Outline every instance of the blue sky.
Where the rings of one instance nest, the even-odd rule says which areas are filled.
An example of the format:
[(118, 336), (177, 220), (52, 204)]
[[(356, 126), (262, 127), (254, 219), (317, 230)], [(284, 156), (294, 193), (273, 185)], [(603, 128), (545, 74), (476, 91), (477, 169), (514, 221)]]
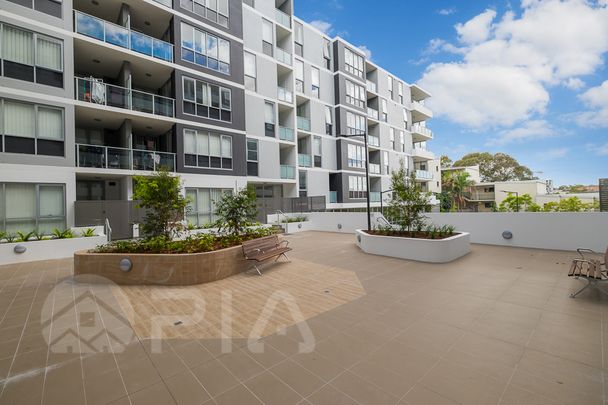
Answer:
[(446, 154), (454, 159), (473, 151), (505, 152), (556, 184), (597, 184), (597, 178), (608, 177), (608, 27), (608, 0), (532, 0), (510, 1), (386, 0), (376, 3), (360, 0), (295, 0), (296, 15), (332, 35), (339, 35), (355, 45), (369, 49), (373, 61), (410, 83), (419, 83), (434, 95), (429, 104), (436, 116), (427, 125), (435, 131), (435, 138), (428, 146), (438, 154)]

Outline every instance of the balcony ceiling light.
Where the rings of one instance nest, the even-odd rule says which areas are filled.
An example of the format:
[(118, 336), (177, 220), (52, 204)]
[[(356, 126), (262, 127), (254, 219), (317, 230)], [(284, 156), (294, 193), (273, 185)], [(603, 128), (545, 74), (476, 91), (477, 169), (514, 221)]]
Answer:
[(98, 64), (102, 63), (101, 62), (101, 61), (97, 59), (93, 59), (92, 62)]

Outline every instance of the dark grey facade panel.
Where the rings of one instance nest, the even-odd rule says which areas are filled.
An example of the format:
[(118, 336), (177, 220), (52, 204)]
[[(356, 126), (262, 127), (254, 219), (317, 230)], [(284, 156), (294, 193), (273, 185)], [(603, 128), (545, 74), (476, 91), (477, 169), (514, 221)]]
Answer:
[(173, 0), (174, 4), (173, 8), (178, 11), (187, 15), (203, 23), (242, 39), (243, 37), (242, 0), (229, 0), (229, 18), (228, 27), (226, 27), (210, 20), (183, 7), (180, 0)]

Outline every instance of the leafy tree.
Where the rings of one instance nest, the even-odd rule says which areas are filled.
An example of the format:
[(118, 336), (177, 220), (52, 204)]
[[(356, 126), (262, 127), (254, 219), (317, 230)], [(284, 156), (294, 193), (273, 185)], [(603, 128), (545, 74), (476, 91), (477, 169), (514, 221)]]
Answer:
[(585, 193), (589, 191), (587, 186), (581, 184), (577, 184), (575, 185), (563, 185), (558, 188), (558, 190), (568, 193), (574, 194), (579, 193)]
[(406, 170), (402, 161), (398, 170), (393, 171), (392, 176), (392, 191), (393, 198), (388, 206), (387, 213), (393, 223), (399, 226), (401, 231), (406, 231), (410, 232), (424, 228), (426, 217), (422, 214), (429, 209), (429, 201), (430, 193), (423, 193), (420, 184), (416, 181), (416, 177), (413, 171), (408, 178)]
[(453, 201), (452, 197), (450, 193), (446, 191), (443, 191), (437, 195), (437, 197), (440, 203), (440, 211), (443, 212), (450, 212), (452, 208), (452, 201)]
[(575, 196), (571, 197), (562, 199), (558, 202), (549, 202), (544, 204), (543, 211), (548, 212), (576, 212), (589, 211), (599, 208), (599, 206), (596, 208), (596, 202), (592, 203), (585, 203), (579, 198)]
[(461, 211), (464, 206), (464, 194), (470, 186), (474, 185), (474, 181), (470, 179), (470, 174), (466, 172), (461, 171), (451, 173), (450, 178), (450, 182), (451, 193), (456, 207), (458, 211)]
[(171, 175), (166, 168), (162, 168), (151, 176), (136, 176), (133, 199), (139, 201), (138, 206), (146, 210), (144, 221), (142, 228), (143, 234), (148, 238), (155, 238), (162, 237), (170, 239), (176, 236), (183, 227), (181, 223), (188, 201), (182, 194), (181, 185), (181, 181), (179, 177)]
[(481, 153), (471, 153), (464, 156), (459, 160), (454, 162), (454, 166), (470, 166), (479, 165), (481, 180), (487, 182), (521, 180), (534, 180), (533, 172), (525, 166), (519, 164), (517, 160), (507, 154), (501, 153), (492, 154), (487, 152)]
[(245, 233), (247, 225), (254, 221), (258, 212), (255, 191), (251, 188), (244, 188), (234, 194), (228, 193), (224, 193), (221, 198), (216, 204), (216, 214), (219, 218), (217, 224), (220, 232), (226, 232), (230, 235), (236, 236)]
[(528, 194), (523, 194), (518, 196), (514, 193), (509, 193), (508, 197), (503, 200), (500, 204), (498, 208), (499, 212), (520, 212), (522, 211), (537, 212), (541, 211), (541, 207), (533, 201), (532, 197)]
[(448, 168), (453, 166), (453, 162), (451, 158), (450, 157), (446, 155), (442, 155), (440, 158), (440, 167), (443, 168)]

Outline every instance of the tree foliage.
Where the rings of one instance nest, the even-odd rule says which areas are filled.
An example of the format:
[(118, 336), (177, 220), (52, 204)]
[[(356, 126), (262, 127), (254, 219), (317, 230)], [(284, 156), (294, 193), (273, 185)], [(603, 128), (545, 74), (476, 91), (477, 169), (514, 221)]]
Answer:
[(507, 198), (504, 199), (500, 204), (498, 208), (499, 212), (520, 212), (524, 211), (535, 212), (541, 211), (541, 207), (533, 201), (531, 195), (527, 194), (516, 195), (515, 193), (509, 193)]
[(543, 207), (543, 211), (548, 212), (576, 212), (591, 211), (599, 208), (599, 201), (595, 201), (592, 203), (587, 203), (583, 202), (579, 197), (573, 196), (574, 197), (564, 198), (559, 200), (559, 202), (551, 202), (545, 203)]
[(493, 155), (487, 152), (478, 152), (467, 154), (453, 164), (455, 167), (480, 165), (480, 176), (482, 181), (487, 182), (503, 181), (524, 180), (534, 180), (533, 172), (526, 166), (520, 165), (518, 161), (509, 155), (504, 153), (497, 153)]
[(234, 194), (228, 193), (224, 193), (221, 198), (216, 204), (216, 214), (219, 218), (217, 222), (218, 231), (227, 233), (230, 235), (241, 235), (246, 231), (246, 227), (255, 220), (258, 212), (255, 191), (251, 188), (244, 188)]
[(426, 217), (422, 214), (430, 209), (429, 200), (430, 193), (426, 193), (422, 192), (420, 184), (416, 181), (416, 177), (413, 171), (408, 178), (403, 162), (401, 162), (400, 168), (392, 172), (392, 189), (393, 198), (388, 206), (387, 213), (393, 223), (399, 226), (401, 231), (406, 231), (411, 232), (415, 230), (420, 230), (424, 228)]
[(453, 162), (451, 158), (450, 157), (446, 155), (442, 155), (440, 158), (440, 167), (443, 168), (449, 168), (453, 166)]
[(461, 211), (465, 204), (464, 195), (475, 182), (470, 178), (470, 174), (468, 172), (460, 171), (448, 171), (443, 179), (445, 190), (451, 195), (453, 202), (452, 206)]
[(182, 220), (188, 201), (182, 194), (181, 185), (181, 179), (177, 176), (172, 176), (167, 169), (162, 168), (152, 176), (136, 176), (133, 199), (139, 201), (138, 206), (146, 211), (142, 228), (143, 234), (149, 238), (162, 237), (170, 239), (176, 236), (183, 227)]

